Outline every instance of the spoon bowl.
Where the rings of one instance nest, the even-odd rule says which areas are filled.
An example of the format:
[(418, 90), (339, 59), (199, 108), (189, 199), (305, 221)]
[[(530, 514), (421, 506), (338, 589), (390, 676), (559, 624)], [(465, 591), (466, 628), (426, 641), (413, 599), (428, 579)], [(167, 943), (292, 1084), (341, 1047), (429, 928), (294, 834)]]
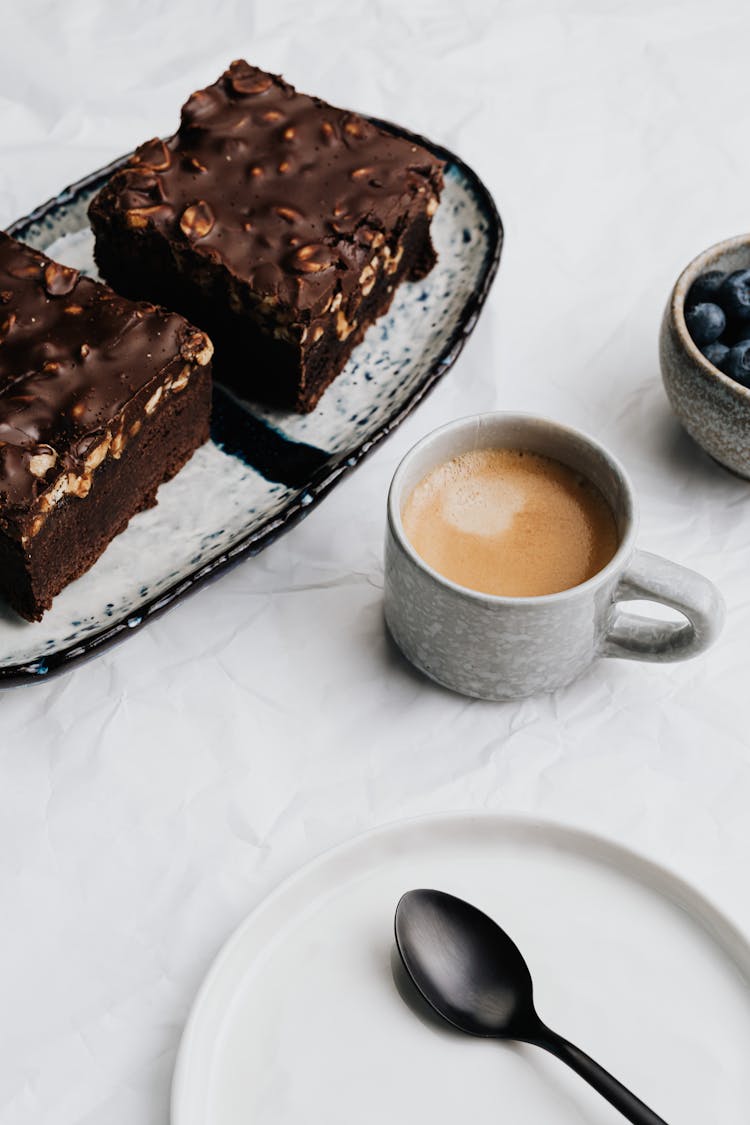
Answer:
[(431, 890), (415, 890), (404, 895), (397, 906), (395, 921), (396, 941), (401, 958), (412, 980), (426, 1001), (446, 1020), (460, 1030), (476, 1036), (524, 1040), (540, 1024), (534, 1008), (532, 979), (524, 958), (511, 938), (485, 914), (467, 902), (443, 892)]

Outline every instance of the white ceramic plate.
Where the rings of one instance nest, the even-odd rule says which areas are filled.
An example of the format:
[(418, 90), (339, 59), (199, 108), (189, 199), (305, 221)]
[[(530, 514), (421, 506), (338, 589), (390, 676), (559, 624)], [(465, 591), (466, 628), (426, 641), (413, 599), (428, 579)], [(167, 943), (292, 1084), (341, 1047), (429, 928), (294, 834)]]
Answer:
[(750, 1102), (750, 947), (736, 929), (698, 893), (667, 871), (618, 846), (576, 830), (533, 821), (467, 814), (409, 821), (370, 833), (320, 858), (283, 885), (243, 923), (216, 960), (196, 1000), (180, 1048), (173, 1086), (172, 1125), (382, 1125), (386, 1122), (449, 1125), (511, 1122), (526, 1125), (611, 1125), (624, 1120), (564, 1066), (538, 1049), (467, 1038), (414, 1014), (394, 984), (392, 922), (397, 899), (407, 889), (429, 885), (466, 897), (496, 918), (514, 938), (530, 963), (540, 1016), (595, 1057), (673, 1125), (746, 1124)]

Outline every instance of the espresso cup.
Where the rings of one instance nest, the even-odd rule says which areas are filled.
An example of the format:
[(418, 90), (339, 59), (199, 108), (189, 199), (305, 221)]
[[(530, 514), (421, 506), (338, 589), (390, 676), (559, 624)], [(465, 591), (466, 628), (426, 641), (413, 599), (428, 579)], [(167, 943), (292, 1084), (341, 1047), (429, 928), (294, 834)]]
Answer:
[[(388, 499), (385, 563), (384, 609), (387, 626), (398, 647), (412, 664), (438, 683), (469, 696), (492, 700), (512, 700), (555, 690), (575, 680), (598, 657), (615, 657), (655, 662), (671, 662), (692, 658), (711, 646), (723, 626), (724, 603), (711, 581), (684, 566), (636, 548), (637, 506), (630, 480), (617, 459), (595, 440), (575, 430), (537, 416), (501, 412), (453, 421), (426, 436), (404, 457), (393, 478)], [(464, 587), (439, 574), (419, 556), (405, 534), (402, 519), (403, 506), (416, 485), (435, 467), (469, 451), (504, 448), (525, 450), (561, 461), (596, 485), (613, 511), (620, 543), (610, 563), (587, 581), (557, 593), (520, 597), (491, 595)], [(660, 603), (680, 612), (682, 621), (662, 620), (627, 612), (622, 604), (634, 599)]]

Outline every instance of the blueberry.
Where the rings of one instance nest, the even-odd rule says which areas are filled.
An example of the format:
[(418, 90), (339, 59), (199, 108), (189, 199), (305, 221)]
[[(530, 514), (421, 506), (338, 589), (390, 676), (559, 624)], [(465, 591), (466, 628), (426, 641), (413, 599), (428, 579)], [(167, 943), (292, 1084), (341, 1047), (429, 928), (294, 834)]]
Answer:
[(743, 321), (750, 320), (750, 268), (733, 272), (725, 279), (721, 286), (717, 297), (727, 316)]
[(701, 347), (718, 339), (726, 328), (726, 317), (721, 307), (712, 303), (701, 303), (685, 310), (685, 320), (689, 333), (696, 344)]
[(729, 354), (730, 348), (721, 342), (716, 341), (703, 346), (701, 350), (706, 359), (717, 368), (721, 368), (724, 361)]
[(731, 348), (721, 364), (721, 370), (727, 375), (745, 387), (750, 387), (750, 340), (738, 344)]
[(717, 293), (726, 276), (726, 272), (714, 270), (700, 275), (694, 282), (689, 291), (686, 301), (688, 307), (707, 302), (717, 303)]
[(722, 342), (727, 343), (730, 347), (750, 339), (750, 322), (745, 322), (733, 320), (728, 322), (727, 327), (722, 337)]

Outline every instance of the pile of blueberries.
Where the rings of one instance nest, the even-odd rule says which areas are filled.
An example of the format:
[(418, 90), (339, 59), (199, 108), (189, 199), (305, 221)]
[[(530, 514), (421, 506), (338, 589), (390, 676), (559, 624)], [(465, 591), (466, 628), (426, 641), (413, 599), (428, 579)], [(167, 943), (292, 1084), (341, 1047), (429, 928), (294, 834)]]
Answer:
[(710, 271), (699, 276), (690, 288), (685, 305), (685, 321), (691, 337), (706, 358), (722, 372), (744, 386), (750, 388), (750, 268), (732, 272)]

